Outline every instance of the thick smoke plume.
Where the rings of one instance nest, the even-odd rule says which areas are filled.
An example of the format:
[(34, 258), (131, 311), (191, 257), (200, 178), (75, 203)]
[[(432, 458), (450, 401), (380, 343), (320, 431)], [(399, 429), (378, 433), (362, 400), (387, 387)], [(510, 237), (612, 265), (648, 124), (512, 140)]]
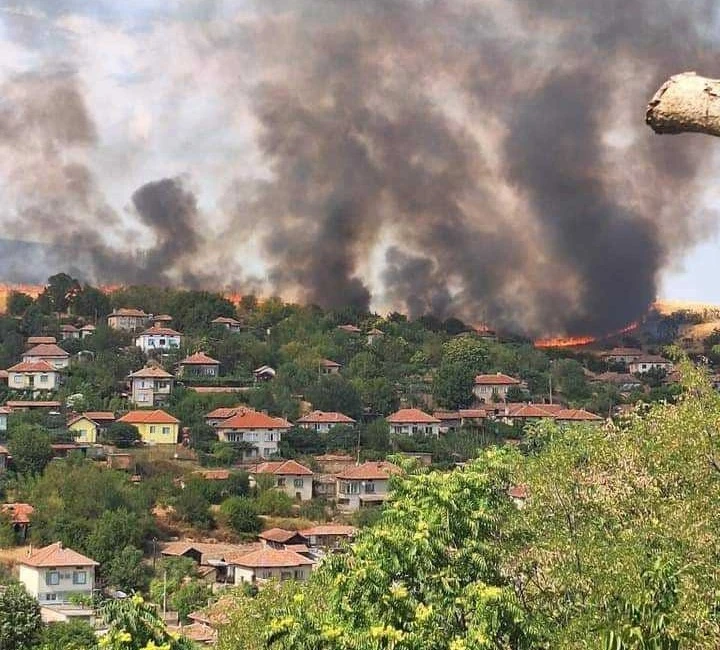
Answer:
[[(662, 79), (683, 68), (711, 73), (718, 49), (705, 30), (714, 23), (714, 3), (704, 0), (664, 4), (651, 1), (411, 0), (266, 0), (234, 21), (209, 17), (197, 57), (223, 81), (218, 98), (231, 114), (235, 106), (250, 106), (258, 126), (257, 142), (264, 162), (263, 180), (248, 185), (238, 169), (235, 190), (218, 215), (202, 214), (184, 179), (153, 180), (136, 191), (126, 213), (115, 214), (101, 194), (86, 153), (99, 145), (74, 75), (10, 80), (2, 94), (11, 99), (0, 108), (0, 146), (10, 151), (29, 141), (22, 160), (9, 168), (14, 210), (9, 236), (52, 232), (52, 246), (80, 239), (88, 257), (76, 262), (92, 278), (113, 282), (156, 281), (201, 286), (228, 285), (225, 273), (195, 269), (238, 268), (218, 263), (253, 236), (260, 242), (270, 290), (328, 307), (347, 305), (399, 309), (486, 322), (535, 334), (598, 334), (621, 328), (641, 315), (655, 297), (659, 272), (706, 233), (706, 212), (696, 203), (712, 143), (696, 137), (664, 138), (653, 136), (643, 125), (644, 105)], [(139, 229), (147, 246), (118, 246), (128, 228)], [(214, 220), (225, 229), (217, 241), (206, 235), (205, 223)], [(246, 72), (253, 83), (236, 82)]]

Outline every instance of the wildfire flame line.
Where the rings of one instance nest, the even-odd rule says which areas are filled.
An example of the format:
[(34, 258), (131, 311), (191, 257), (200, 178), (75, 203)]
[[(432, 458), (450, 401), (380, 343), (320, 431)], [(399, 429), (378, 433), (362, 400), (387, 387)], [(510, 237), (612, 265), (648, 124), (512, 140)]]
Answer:
[[(598, 340), (597, 337), (587, 336), (579, 336), (577, 337), (566, 337), (544, 338), (538, 339), (534, 341), (534, 347), (539, 348), (568, 347), (576, 347), (590, 344)], [(621, 335), (633, 331), (638, 327), (639, 323), (636, 321), (614, 332), (608, 334), (607, 337)]]

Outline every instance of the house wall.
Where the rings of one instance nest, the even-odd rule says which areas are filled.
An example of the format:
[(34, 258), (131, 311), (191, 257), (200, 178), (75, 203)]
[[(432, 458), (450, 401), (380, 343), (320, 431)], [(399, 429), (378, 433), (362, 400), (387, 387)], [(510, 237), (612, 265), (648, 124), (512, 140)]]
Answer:
[(631, 374), (640, 374), (652, 371), (658, 369), (664, 370), (667, 372), (672, 372), (672, 364), (655, 362), (634, 362), (629, 364), (629, 370)]
[(154, 406), (158, 404), (166, 403), (167, 399), (171, 392), (173, 382), (170, 378), (161, 380), (150, 378), (131, 378), (131, 400), (136, 404), (140, 406)]
[(215, 364), (199, 365), (201, 364), (188, 364), (181, 366), (181, 376), (190, 377), (217, 377), (219, 374), (219, 365)]
[(0, 431), (7, 431), (7, 425), (8, 421), (7, 418), (7, 414), (3, 413), (1, 414), (0, 415)]
[(219, 440), (225, 442), (246, 442), (252, 444), (252, 449), (244, 451), (244, 460), (251, 460), (262, 457), (268, 457), (277, 453), (283, 430), (279, 429), (227, 430), (229, 429), (218, 429), (218, 436)]
[(32, 356), (27, 354), (22, 356), (22, 360), (32, 362), (41, 361), (45, 361), (51, 365), (56, 369), (63, 369), (69, 367), (69, 357), (50, 357)]
[(97, 441), (98, 433), (98, 429), (96, 424), (87, 418), (82, 418), (69, 426), (68, 429), (72, 432), (76, 442), (95, 444)]
[(311, 564), (298, 567), (264, 568), (255, 569), (237, 566), (234, 567), (235, 584), (238, 585), (244, 582), (254, 582), (272, 579), (279, 580), (284, 580), (293, 579), (302, 581), (306, 580), (310, 577), (311, 569)]
[(337, 479), (337, 505), (340, 510), (351, 511), (359, 509), (361, 505), (359, 497), (365, 494), (381, 495), (386, 496), (388, 493), (388, 479), (370, 481), (362, 480), (351, 480)]
[(481, 384), (479, 385), (474, 385), (473, 389), (473, 393), (478, 400), (489, 402), (493, 400), (493, 395), (497, 395), (501, 399), (506, 399), (510, 385), (489, 385)]
[(145, 328), (148, 321), (147, 317), (127, 316), (110, 316), (108, 319), (108, 326), (113, 329), (126, 330), (130, 331), (138, 329)]
[(145, 352), (156, 350), (179, 348), (181, 343), (181, 336), (151, 335), (141, 335), (136, 340), (136, 346), (141, 348)]
[(438, 423), (431, 424), (425, 423), (404, 423), (402, 424), (391, 424), (393, 433), (407, 435), (429, 435), (439, 437), (440, 427)]
[[(28, 593), (35, 597), (41, 604), (53, 604), (68, 603), (71, 595), (91, 596), (94, 588), (94, 580), (95, 574), (94, 567), (45, 567), (37, 568), (20, 564), (19, 569), (19, 579), (25, 586)], [(58, 584), (47, 584), (51, 572), (55, 572), (59, 575)], [(75, 584), (74, 577), (79, 580), (81, 572), (85, 572), (85, 584)]]
[(26, 372), (10, 372), (8, 378), (8, 385), (10, 389), (21, 390), (28, 390), (41, 391), (46, 390), (51, 391), (57, 389), (59, 376), (54, 372), (34, 372), (30, 373)]
[(159, 444), (177, 444), (179, 429), (179, 424), (164, 424), (130, 423), (138, 428), (142, 441), (146, 444), (152, 445)]
[(332, 428), (341, 424), (339, 423), (331, 423), (323, 422), (321, 423), (298, 423), (299, 427), (309, 430), (313, 430), (319, 432), (328, 432)]
[(276, 487), (284, 491), (289, 496), (294, 499), (298, 499), (298, 493), (301, 501), (309, 501), (312, 497), (312, 475), (305, 476), (285, 475), (283, 476), (275, 476), (276, 482)]

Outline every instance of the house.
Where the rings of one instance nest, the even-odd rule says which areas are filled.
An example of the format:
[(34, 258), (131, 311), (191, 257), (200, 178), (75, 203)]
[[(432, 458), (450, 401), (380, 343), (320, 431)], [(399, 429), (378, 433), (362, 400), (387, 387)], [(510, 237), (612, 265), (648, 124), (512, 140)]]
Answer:
[(8, 449), (4, 446), (0, 444), (0, 472), (5, 471), (8, 467), (10, 457), (10, 453)]
[(663, 371), (667, 373), (671, 372), (673, 368), (673, 362), (656, 355), (644, 355), (639, 357), (628, 364), (628, 369), (631, 374), (642, 374), (653, 371)]
[(285, 548), (289, 545), (298, 545), (305, 544), (307, 540), (302, 535), (296, 531), (291, 531), (279, 528), (272, 528), (258, 534), (258, 538), (265, 547), (281, 550)]
[(152, 327), (139, 334), (135, 341), (136, 346), (146, 353), (158, 350), (163, 350), (176, 349), (180, 347), (182, 340), (182, 334), (172, 329), (163, 327)]
[(349, 542), (356, 534), (358, 529), (354, 526), (333, 524), (327, 524), (323, 525), (318, 525), (308, 529), (301, 530), (300, 533), (307, 541), (308, 546), (315, 548), (321, 548), (325, 550), (336, 550)]
[(32, 391), (34, 395), (42, 391), (53, 391), (57, 389), (60, 377), (56, 367), (44, 360), (36, 361), (24, 361), (8, 368), (8, 385), (11, 390), (26, 391)]
[(500, 419), (506, 423), (511, 425), (516, 423), (525, 425), (525, 423), (544, 419), (554, 419), (555, 413), (562, 409), (561, 405), (556, 411), (550, 408), (553, 405), (539, 404), (540, 405), (520, 403), (509, 405), (505, 409), (500, 411), (498, 415)]
[(478, 427), (482, 425), (484, 420), (489, 416), (485, 409), (460, 409), (459, 412), (461, 424), (462, 427)]
[(244, 460), (252, 460), (260, 458), (266, 458), (277, 453), (282, 434), (290, 429), (292, 425), (284, 419), (272, 417), (264, 413), (247, 408), (243, 408), (235, 415), (222, 422), (216, 426), (219, 440), (226, 442), (249, 442), (252, 448), (243, 450)]
[(104, 431), (111, 424), (117, 419), (114, 412), (110, 411), (90, 411), (82, 413), (82, 415), (89, 418), (97, 424), (100, 431)]
[(210, 412), (205, 416), (205, 420), (208, 425), (214, 428), (216, 428), (218, 424), (236, 415), (247, 407), (239, 406), (234, 407), (219, 407)]
[(337, 488), (335, 474), (314, 474), (312, 484), (313, 496), (320, 499), (331, 500), (335, 500), (337, 495), (336, 490)]
[(135, 331), (146, 327), (150, 316), (142, 310), (129, 308), (119, 308), (107, 317), (108, 326), (113, 329), (128, 331)]
[(253, 371), (253, 375), (255, 382), (268, 381), (272, 380), (276, 375), (276, 371), (269, 366), (263, 365)]
[(342, 365), (332, 360), (326, 359), (322, 359), (319, 363), (319, 373), (322, 375), (329, 375), (338, 374)]
[(92, 324), (86, 324), (80, 328), (80, 339), (84, 339), (96, 333), (96, 326)]
[(84, 415), (78, 415), (73, 417), (68, 421), (67, 428), (72, 434), (76, 442), (91, 444), (96, 444), (99, 437), (99, 428), (96, 422)]
[(211, 321), (211, 325), (214, 325), (226, 328), (228, 331), (236, 333), (242, 331), (242, 323), (238, 320), (234, 318), (228, 317), (217, 317)]
[(75, 551), (64, 547), (61, 541), (39, 549), (19, 560), (19, 579), (24, 585), (29, 594), (36, 598), (42, 605), (69, 603), (72, 596), (92, 597), (95, 584), (95, 569), (99, 564)]
[(178, 541), (163, 544), (161, 548), (161, 554), (166, 557), (184, 557), (192, 559), (200, 568), (212, 568), (215, 582), (225, 584), (234, 584), (235, 579), (233, 567), (228, 562), (229, 558), (245, 554), (262, 549), (263, 545), (259, 542), (254, 542), (243, 544), (228, 544), (216, 542), (209, 543), (189, 541)]
[(346, 324), (338, 326), (337, 325), (337, 329), (350, 334), (361, 334), (362, 330), (356, 326), (351, 324)]
[(203, 352), (198, 352), (184, 358), (183, 360), (179, 362), (178, 376), (183, 377), (196, 377), (213, 378), (219, 376), (220, 362), (210, 357)]
[(8, 372), (5, 370), (0, 370), (0, 383), (3, 383), (7, 385), (9, 377)]
[(426, 435), (438, 437), (439, 435), (441, 421), (438, 419), (416, 408), (401, 409), (387, 417), (386, 421), (391, 425), (393, 433), (407, 435)]
[(309, 578), (313, 563), (310, 559), (290, 550), (281, 550), (270, 548), (263, 549), (246, 554), (233, 557), (227, 561), (234, 567), (235, 584), (239, 585), (243, 583), (254, 583), (274, 579), (282, 581), (293, 579), (303, 582)]
[(80, 329), (71, 324), (65, 324), (60, 327), (60, 331), (62, 340), (75, 339), (79, 339), (81, 335)]
[(318, 432), (326, 432), (335, 426), (342, 425), (353, 426), (356, 422), (354, 419), (339, 412), (327, 412), (316, 410), (298, 419), (295, 423), (302, 428), (307, 429), (312, 429)]
[(644, 355), (642, 350), (635, 348), (629, 348), (617, 347), (607, 351), (603, 351), (600, 355), (603, 360), (608, 363), (627, 365)]
[(154, 327), (164, 328), (169, 326), (169, 324), (173, 319), (171, 315), (165, 314), (161, 314), (159, 315), (151, 315), (150, 318), (151, 326)]
[(34, 507), (26, 503), (7, 503), (0, 506), (0, 514), (4, 514), (10, 518), (10, 522), (17, 537), (21, 541), (26, 541), (31, 521), (31, 516), (34, 511)]
[(341, 473), (343, 471), (347, 468), (356, 465), (356, 460), (352, 455), (336, 453), (337, 454), (328, 453), (321, 455), (315, 456), (314, 459), (320, 467), (321, 471), (333, 474)]
[(29, 349), (38, 345), (45, 344), (57, 344), (57, 339), (53, 336), (29, 336), (26, 342), (26, 349)]
[(23, 353), (22, 357), (22, 361), (29, 362), (45, 361), (51, 365), (56, 369), (68, 368), (70, 354), (55, 344), (39, 344)]
[(275, 480), (275, 487), (282, 490), (291, 497), (299, 501), (307, 501), (312, 498), (313, 472), (308, 468), (291, 459), (284, 461), (278, 461), (264, 462), (249, 468), (250, 475), (256, 478), (260, 475), (272, 475)]
[(362, 507), (380, 504), (388, 498), (389, 481), (392, 475), (400, 473), (400, 468), (386, 461), (368, 462), (349, 468), (336, 475), (337, 487), (337, 502), (339, 510), (352, 511), (357, 510)]
[(603, 418), (595, 414), (582, 409), (563, 409), (554, 416), (555, 421), (559, 423), (587, 423), (600, 424), (603, 422)]
[(164, 404), (168, 401), (173, 385), (174, 379), (173, 375), (162, 368), (158, 366), (153, 365), (141, 369), (129, 375), (128, 378), (130, 386), (130, 399), (133, 404), (142, 407), (151, 407)]
[(635, 389), (642, 387), (642, 383), (636, 376), (629, 373), (605, 372), (594, 376), (591, 381), (593, 383), (606, 383), (614, 385), (622, 392), (629, 392)]
[(373, 345), (377, 341), (381, 340), (385, 335), (385, 333), (375, 327), (368, 332), (367, 337), (367, 341), (368, 345)]
[(511, 386), (520, 386), (521, 382), (517, 379), (499, 372), (495, 374), (481, 374), (476, 376), (474, 382), (473, 393), (479, 402), (487, 402), (507, 399), (507, 393)]
[(443, 434), (456, 431), (461, 427), (461, 419), (459, 411), (434, 411), (432, 415), (440, 422), (439, 427), (439, 432)]
[(177, 444), (179, 431), (179, 420), (162, 410), (138, 410), (129, 412), (117, 421), (133, 425), (139, 430), (142, 442), (149, 445), (160, 444)]

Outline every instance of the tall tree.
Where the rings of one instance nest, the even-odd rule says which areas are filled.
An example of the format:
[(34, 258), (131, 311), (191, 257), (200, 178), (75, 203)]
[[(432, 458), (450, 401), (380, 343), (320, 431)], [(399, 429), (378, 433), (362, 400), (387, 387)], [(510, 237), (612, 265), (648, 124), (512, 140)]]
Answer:
[(13, 583), (3, 590), (0, 590), (0, 649), (5, 650), (27, 650), (38, 647), (43, 626), (38, 602), (31, 596), (27, 592), (23, 586), (17, 583)]

